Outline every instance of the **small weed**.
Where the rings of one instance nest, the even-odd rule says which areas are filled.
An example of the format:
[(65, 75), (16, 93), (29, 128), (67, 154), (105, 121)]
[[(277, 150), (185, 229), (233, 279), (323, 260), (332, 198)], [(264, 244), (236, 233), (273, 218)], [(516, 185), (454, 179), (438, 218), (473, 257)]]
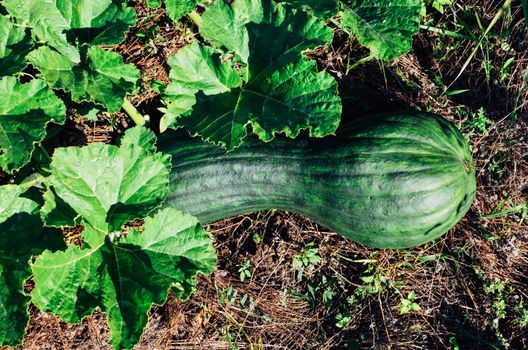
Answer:
[(494, 70), (495, 70), (495, 66), (494, 64), (489, 57), (489, 52), (486, 48), (486, 56), (482, 62), (483, 67), (485, 72), (486, 78), (489, 82), (490, 81)]
[(221, 327), (217, 330), (220, 334), (225, 340), (229, 345), (229, 349), (232, 350), (238, 350), (239, 348), (236, 342), (236, 336), (232, 334), (230, 326), (224, 326), (226, 327)]
[(255, 306), (255, 302), (254, 298), (249, 296), (248, 294), (244, 294), (239, 297), (239, 292), (237, 289), (233, 289), (232, 286), (225, 288), (220, 288), (216, 286), (218, 297), (218, 302), (220, 305), (224, 304), (228, 304), (235, 305), (241, 308), (241, 311), (248, 313), (254, 310)]
[[(448, 62), (450, 58), (450, 53), (456, 50), (461, 46), (462, 40), (454, 40), (451, 38), (461, 35), (459, 26), (453, 31), (446, 28), (439, 28), (440, 33), (446, 34), (435, 37), (433, 44), (433, 56), (438, 58), (439, 62)], [(434, 79), (441, 91), (445, 91), (445, 86), (443, 82), (441, 77), (435, 72), (432, 70), (428, 72), (434, 77)]]
[(510, 161), (509, 155), (506, 153), (502, 153), (498, 156), (493, 158), (488, 164), (486, 168), (489, 173), (491, 174), (494, 179), (499, 180), (502, 178), (505, 172), (504, 164)]
[(456, 338), (457, 337), (451, 336), (449, 340), (449, 342), (450, 346), (451, 344), (452, 350), (460, 350), (460, 348), (458, 344), (458, 342)]
[(474, 267), (474, 271), (478, 278), (480, 278), (482, 280), (484, 279), (485, 273), (482, 269), (478, 267)]
[(510, 69), (512, 65), (514, 62), (514, 58), (512, 57), (505, 62), (499, 70), (499, 83), (502, 84), (509, 78), (510, 74)]
[(386, 278), (380, 274), (372, 274), (374, 275), (370, 275), (361, 277), (361, 280), (365, 283), (363, 288), (361, 292), (365, 294), (365, 296), (369, 294), (378, 294), (386, 285)]
[(388, 278), (380, 271), (378, 270), (378, 266), (376, 265), (375, 260), (370, 260), (371, 262), (360, 278), (362, 284), (355, 289), (353, 295), (350, 296), (347, 301), (350, 306), (357, 308), (360, 306), (360, 301), (364, 300), (370, 295), (374, 295), (378, 294), (386, 288), (389, 284)]
[(364, 283), (363, 288), (358, 288), (362, 291), (359, 291), (360, 294), (364, 294), (366, 296), (370, 294), (377, 294), (381, 292), (388, 284), (388, 279), (382, 272), (378, 270), (378, 267), (372, 264), (364, 271), (364, 276), (360, 277), (361, 281)]
[(348, 312), (342, 313), (338, 312), (335, 317), (336, 322), (337, 320), (336, 327), (341, 328), (345, 328), (350, 322), (352, 318), (350, 313)]
[(509, 344), (505, 337), (500, 330), (499, 325), (500, 320), (505, 319), (507, 315), (507, 306), (508, 306), (506, 301), (508, 297), (513, 291), (511, 287), (507, 290), (504, 282), (497, 278), (495, 278), (493, 282), (484, 284), (484, 292), (489, 295), (493, 296), (493, 301), (492, 308), (494, 313), (494, 317), (491, 324), (491, 328), (494, 330), (498, 340), (502, 343), (502, 347), (509, 348)]
[(334, 289), (335, 284), (334, 280), (324, 275), (318, 283), (307, 282), (307, 293), (300, 293), (293, 290), (293, 295), (303, 300), (306, 300), (311, 308), (315, 308), (318, 304), (318, 296), (322, 294), (322, 300), (325, 307), (326, 314), (329, 312), (333, 303), (333, 299), (335, 294)]
[(490, 295), (494, 295), (495, 297), (493, 304), (493, 308), (495, 312), (496, 319), (497, 321), (506, 317), (506, 313), (505, 288), (505, 284), (500, 279), (496, 278), (491, 284), (485, 284), (484, 289), (485, 293)]
[(323, 303), (325, 306), (327, 314), (330, 310), (334, 302), (334, 296), (336, 295), (335, 290), (335, 282), (332, 278), (328, 279), (324, 276), (323, 277), (322, 283), (324, 287), (324, 288), (322, 296)]
[(412, 312), (421, 311), (421, 309), (420, 305), (415, 302), (416, 297), (414, 289), (413, 291), (409, 292), (406, 298), (401, 298), (400, 301), (399, 310), (400, 314), (407, 314)]
[(218, 303), (221, 305), (227, 303), (229, 303), (234, 304), (238, 295), (238, 290), (234, 289), (230, 286), (227, 288), (218, 288), (217, 286), (218, 299)]
[(493, 121), (487, 117), (483, 107), (481, 107), (475, 112), (471, 112), (469, 118), (464, 124), (462, 128), (468, 138), (479, 134), (487, 136), (489, 132), (488, 127), (492, 125)]
[(259, 245), (262, 241), (263, 240), (262, 236), (258, 234), (254, 234), (252, 237), (253, 242), (257, 245)]
[(528, 218), (528, 202), (520, 202), (512, 201), (511, 199), (507, 199), (500, 202), (494, 209), (491, 213), (483, 215), (478, 217), (479, 220), (506, 216), (511, 215), (517, 215), (521, 224)]
[(136, 34), (137, 37), (145, 38), (146, 42), (146, 51), (150, 53), (151, 52), (157, 50), (157, 48), (156, 44), (162, 43), (165, 39), (158, 33), (157, 32), (159, 27), (156, 23), (150, 27), (139, 31)]
[(246, 260), (244, 263), (238, 266), (238, 271), (241, 283), (242, 282), (244, 282), (246, 278), (251, 278), (252, 274), (253, 266), (252, 268), (251, 262), (250, 260)]
[(515, 323), (521, 327), (526, 328), (528, 328), (528, 307), (525, 306), (523, 301), (521, 300), (517, 306), (515, 308), (519, 315), (515, 320)]
[[(310, 308), (315, 309), (318, 305), (323, 305), (325, 314), (327, 316), (333, 315), (336, 327), (343, 328), (348, 325), (352, 318), (351, 313), (346, 303), (339, 299), (342, 291), (340, 293), (340, 281), (331, 276), (322, 275), (321, 279), (315, 283), (311, 282), (307, 282), (307, 289), (305, 292), (296, 290), (291, 290), (291, 295), (299, 300), (307, 301)], [(282, 299), (285, 299), (286, 295), (284, 290)]]
[(508, 52), (511, 50), (511, 46), (510, 45), (508, 42), (505, 41), (501, 43), (500, 46), (503, 51)]
[(433, 0), (432, 3), (432, 7), (438, 11), (443, 14), (445, 10), (445, 6), (446, 7), (451, 5), (451, 0)]
[[(248, 294), (244, 294), (241, 299), (239, 303), (240, 306), (245, 309), (243, 311), (249, 312), (253, 310), (254, 310), (255, 305), (255, 301), (253, 297), (248, 296)], [(247, 304), (247, 309), (246, 307)]]
[(319, 264), (322, 258), (318, 255), (319, 250), (314, 243), (310, 243), (306, 245), (306, 250), (302, 253), (294, 256), (292, 262), (292, 270), (297, 273), (297, 279), (298, 281), (302, 280), (304, 272), (307, 270), (311, 272), (314, 269), (315, 265)]

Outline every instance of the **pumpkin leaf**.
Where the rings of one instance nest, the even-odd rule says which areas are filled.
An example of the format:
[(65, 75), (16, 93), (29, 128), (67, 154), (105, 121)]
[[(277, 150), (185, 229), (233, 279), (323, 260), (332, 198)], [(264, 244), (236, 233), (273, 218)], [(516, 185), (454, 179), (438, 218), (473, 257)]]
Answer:
[(70, 92), (73, 100), (77, 102), (87, 101), (96, 103), (105, 107), (111, 112), (118, 112), (127, 94), (132, 94), (137, 88), (141, 72), (132, 64), (124, 64), (121, 56), (117, 52), (107, 51), (95, 46), (87, 48), (82, 64), (77, 64), (58, 52), (46, 46), (42, 46), (28, 54), (28, 61), (40, 71), (40, 76), (44, 79), (54, 88)]
[(147, 0), (147, 6), (152, 9), (156, 9), (162, 6), (162, 1), (160, 0)]
[(14, 17), (19, 25), (28, 26), (39, 42), (49, 45), (76, 64), (80, 63), (81, 55), (77, 47), (82, 44), (101, 45), (113, 45), (122, 41), (125, 34), (131, 26), (135, 25), (136, 19), (135, 11), (130, 7), (126, 7), (123, 0), (96, 0), (92, 1), (74, 0), (53, 1), (31, 0), (20, 1), (16, 0), (3, 0), (2, 4), (7, 9), (8, 13)]
[(397, 58), (411, 50), (412, 46), (412, 36), (418, 33), (420, 22), (420, 16), (423, 4), (422, 0), (351, 0), (342, 3), (343, 11), (341, 22), (341, 26), (350, 31), (350, 33), (356, 36), (360, 43), (370, 49), (373, 57), (382, 60), (391, 60)]
[[(220, 57), (213, 48), (204, 46), (196, 42), (181, 49), (177, 55), (170, 57), (168, 62), (171, 67), (170, 76), (172, 82), (165, 90), (165, 94), (169, 101), (167, 109), (170, 116), (177, 116), (191, 110), (197, 101), (195, 95), (199, 90), (208, 95), (212, 95), (230, 91), (231, 88), (235, 88), (240, 86), (242, 81), (236, 69), (231, 65), (223, 63)], [(163, 131), (175, 121), (172, 117), (166, 116), (161, 121), (160, 129)]]
[[(317, 72), (316, 64), (301, 54), (306, 50), (312, 49), (331, 41), (333, 33), (323, 22), (303, 11), (298, 11), (264, 1), (264, 8), (247, 11), (252, 0), (241, 0), (234, 3), (245, 4), (244, 10), (235, 8), (223, 1), (219, 1), (214, 16), (205, 17), (213, 6), (204, 13), (201, 33), (207, 22), (211, 28), (216, 24), (231, 22), (235, 23), (232, 36), (240, 38), (236, 42), (226, 41), (223, 35), (217, 35), (214, 40), (218, 45), (235, 51), (243, 61), (248, 48), (247, 63), (240, 65), (232, 60), (224, 60), (221, 53), (199, 44), (191, 45), (187, 50), (181, 50), (170, 60), (171, 70), (171, 83), (168, 87), (164, 100), (167, 106), (162, 126), (173, 127), (183, 126), (193, 134), (199, 135), (206, 141), (232, 149), (240, 145), (247, 132), (247, 126), (251, 125), (255, 133), (264, 141), (272, 140), (275, 134), (281, 132), (290, 137), (296, 137), (302, 129), (308, 129), (311, 136), (320, 137), (333, 133), (339, 124), (341, 109), (341, 103), (334, 78), (325, 72)], [(193, 78), (181, 73), (185, 71), (206, 73), (199, 78)], [(250, 18), (261, 18), (261, 23), (251, 22)], [(203, 36), (212, 40), (212, 31)], [(273, 49), (269, 48), (268, 42), (274, 42)], [(245, 27), (237, 26), (246, 21)], [(240, 78), (234, 78), (238, 71)]]
[(172, 20), (177, 21), (183, 16), (188, 13), (190, 13), (194, 9), (198, 2), (197, 0), (165, 0), (165, 4), (166, 10), (168, 15)]
[(24, 283), (31, 275), (29, 262), (33, 255), (38, 255), (46, 249), (54, 249), (65, 248), (63, 239), (60, 231), (50, 228), (44, 228), (38, 212), (39, 204), (33, 200), (24, 196), (25, 190), (15, 185), (0, 186), (0, 307), (2, 311), (2, 322), (0, 322), (0, 346), (17, 346), (22, 342), (29, 319), (28, 307), (31, 298), (24, 292)]
[(240, 0), (230, 4), (224, 0), (220, 0), (213, 3), (202, 16), (202, 23), (199, 29), (202, 36), (210, 43), (220, 48), (224, 47), (238, 55), (244, 63), (247, 63), (250, 54), (249, 41), (249, 34), (247, 26), (250, 22), (257, 23), (261, 23), (267, 17), (271, 16), (272, 6), (271, 0)]
[[(167, 195), (169, 187), (170, 156), (157, 152), (154, 133), (143, 127), (136, 127), (127, 130), (118, 147), (97, 142), (81, 148), (74, 147), (60, 148), (55, 151), (50, 167), (52, 173), (45, 183), (48, 187), (41, 212), (48, 225), (58, 226), (79, 223), (83, 224), (82, 246), (71, 246), (60, 252), (44, 252), (33, 265), (35, 288), (32, 292), (32, 300), (41, 310), (53, 313), (68, 322), (78, 322), (98, 307), (107, 314), (111, 333), (110, 342), (117, 349), (130, 349), (138, 342), (147, 323), (149, 309), (154, 304), (163, 304), (171, 286), (179, 297), (186, 298), (193, 290), (196, 283), (194, 279), (197, 273), (211, 273), (215, 266), (215, 252), (210, 239), (194, 217), (169, 208), (159, 211), (152, 217), (145, 217), (158, 207)], [(137, 218), (144, 219), (143, 230), (132, 229), (124, 235), (121, 231), (125, 223)]]
[(55, 95), (44, 81), (36, 79), (24, 84), (20, 83), (16, 78), (8, 76), (0, 79), (0, 166), (4, 171), (11, 173), (28, 163), (35, 148), (35, 144), (43, 140), (46, 134), (46, 125), (51, 122), (61, 124), (65, 122), (66, 109), (62, 101)]
[(29, 32), (24, 28), (19, 28), (12, 23), (7, 16), (0, 15), (0, 76), (8, 76), (21, 71), (26, 67), (25, 56), (28, 54), (32, 47), (32, 41)]
[(148, 321), (148, 312), (153, 304), (163, 304), (166, 300), (169, 288), (173, 287), (178, 297), (185, 298), (192, 292), (196, 283), (194, 277), (199, 273), (208, 274), (212, 272), (216, 264), (215, 251), (207, 234), (198, 223), (196, 218), (171, 208), (166, 208), (152, 217), (146, 217), (142, 233), (135, 230), (120, 238), (112, 239), (108, 236), (103, 238), (88, 225), (84, 235), (84, 247), (71, 246), (66, 251), (53, 253), (47, 252), (43, 253), (33, 266), (35, 288), (32, 293), (32, 300), (40, 309), (54, 314), (69, 322), (79, 322), (97, 307), (107, 314), (107, 321), (111, 332), (110, 343), (117, 349), (130, 349), (138, 342)]
[[(81, 148), (75, 147), (60, 148), (55, 151), (51, 164), (51, 176), (46, 183), (53, 188), (53, 192), (58, 198), (47, 194), (43, 214), (48, 225), (59, 226), (69, 222), (76, 222), (77, 216), (81, 218), (83, 224), (90, 226), (103, 235), (120, 229), (123, 224), (133, 219), (142, 218), (153, 210), (159, 207), (168, 193), (170, 164), (170, 157), (156, 152), (152, 141), (154, 137), (151, 131), (138, 127), (127, 130), (120, 147), (101, 143), (94, 143)], [(54, 210), (60, 205), (63, 209), (66, 205), (72, 209), (63, 212), (72, 212), (76, 215), (70, 219), (58, 216)]]

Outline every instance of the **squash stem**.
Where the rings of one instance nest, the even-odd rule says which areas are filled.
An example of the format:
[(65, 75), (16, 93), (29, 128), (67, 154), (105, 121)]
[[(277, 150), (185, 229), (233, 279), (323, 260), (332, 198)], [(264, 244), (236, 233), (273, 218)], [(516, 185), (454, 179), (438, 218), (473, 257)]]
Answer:
[(40, 187), (47, 177), (39, 173), (34, 173), (28, 177), (23, 180), (18, 186), (24, 189), (28, 189), (32, 187)]
[(146, 124), (146, 121), (142, 114), (134, 107), (128, 99), (125, 99), (123, 104), (122, 107), (125, 111), (135, 123), (136, 125), (143, 126)]
[(193, 11), (187, 14), (187, 15), (194, 23), (199, 29), (202, 23), (202, 19), (200, 15), (197, 12)]

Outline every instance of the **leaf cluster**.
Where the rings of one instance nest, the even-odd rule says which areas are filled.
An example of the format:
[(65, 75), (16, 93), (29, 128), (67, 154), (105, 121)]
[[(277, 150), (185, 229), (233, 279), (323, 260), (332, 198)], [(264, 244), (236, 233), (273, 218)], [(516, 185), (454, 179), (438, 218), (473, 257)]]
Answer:
[[(216, 255), (210, 238), (194, 217), (169, 207), (160, 209), (169, 189), (170, 157), (156, 151), (154, 133), (140, 126), (127, 130), (119, 146), (96, 143), (83, 147), (68, 147), (57, 149), (51, 161), (49, 176), (39, 180), (38, 185), (0, 185), (0, 304), (6, 312), (0, 326), (0, 344), (15, 346), (22, 341), (29, 318), (27, 308), (30, 301), (43, 311), (50, 312), (71, 323), (79, 322), (97, 308), (106, 313), (111, 335), (110, 343), (117, 349), (131, 349), (139, 340), (148, 320), (148, 312), (153, 304), (163, 304), (170, 288), (183, 300), (191, 294), (196, 284), (194, 277), (199, 273), (207, 274), (212, 272), (216, 264)], [(76, 226), (82, 225), (81, 244), (66, 244), (60, 228)], [(32, 275), (35, 286), (30, 295), (25, 292), (23, 284)], [(135, 226), (127, 228), (126, 223), (142, 218), (141, 230)], [(39, 256), (34, 263), (32, 256)]]

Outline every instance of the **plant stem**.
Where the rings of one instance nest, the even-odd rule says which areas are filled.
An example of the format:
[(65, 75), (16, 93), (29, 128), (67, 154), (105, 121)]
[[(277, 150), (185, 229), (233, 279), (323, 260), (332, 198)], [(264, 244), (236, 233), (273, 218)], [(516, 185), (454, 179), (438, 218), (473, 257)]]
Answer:
[(187, 14), (187, 15), (194, 23), (198, 28), (200, 27), (202, 23), (202, 19), (200, 15), (197, 12), (193, 11)]
[(342, 26), (341, 25), (337, 20), (333, 18), (329, 18), (328, 21), (333, 24), (338, 28), (342, 30), (348, 35), (350, 36), (351, 35), (350, 31), (346, 28)]
[(125, 98), (124, 102), (122, 106), (122, 107), (125, 111), (135, 123), (137, 125), (142, 126), (146, 123), (145, 119), (137, 109), (133, 106), (129, 100)]
[(476, 41), (476, 39), (472, 37), (465, 35), (452, 31), (436, 27), (434, 27), (427, 25), (420, 25), (420, 28), (428, 31), (437, 33), (456, 38), (470, 40)]
[(39, 173), (35, 173), (24, 179), (19, 185), (20, 187), (24, 189), (28, 189), (35, 186), (40, 186), (44, 181), (46, 177)]
[(352, 64), (351, 65), (347, 65), (346, 74), (348, 74), (350, 70), (351, 70), (361, 65), (374, 59), (376, 58), (372, 55), (368, 55), (370, 56), (367, 56), (358, 60)]

